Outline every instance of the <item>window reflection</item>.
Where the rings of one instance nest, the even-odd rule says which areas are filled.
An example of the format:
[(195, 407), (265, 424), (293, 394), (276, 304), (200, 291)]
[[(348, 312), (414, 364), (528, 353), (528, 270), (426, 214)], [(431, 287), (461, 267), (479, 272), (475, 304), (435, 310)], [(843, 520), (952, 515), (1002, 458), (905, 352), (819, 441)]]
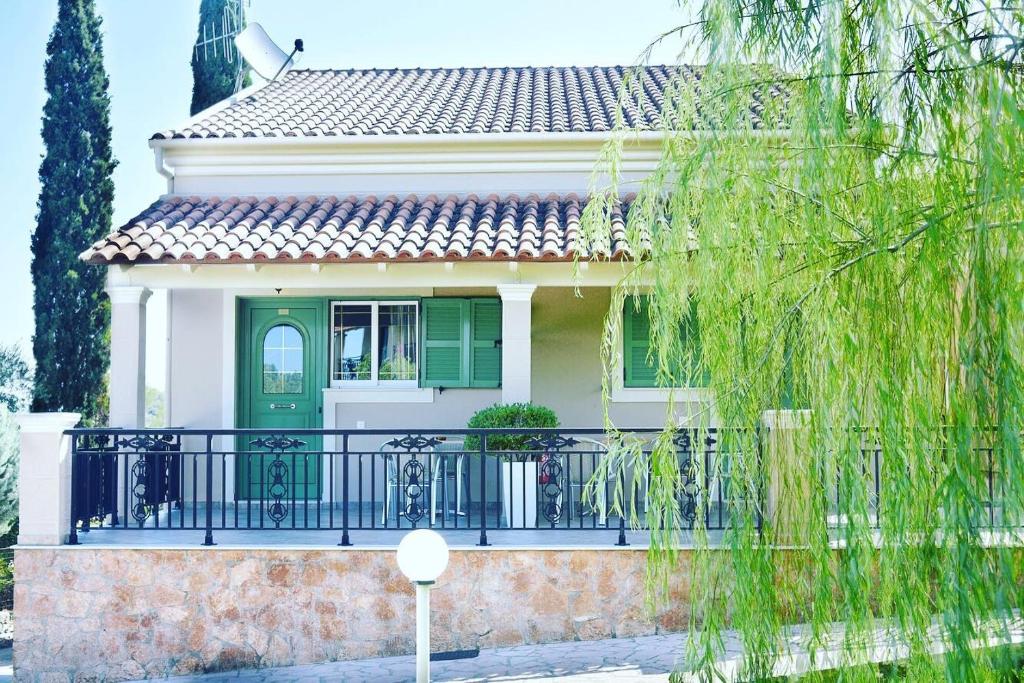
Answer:
[(417, 376), (416, 361), (416, 312), (414, 304), (399, 304), (391, 305), (381, 304), (379, 308), (378, 335), (378, 353), (380, 361), (379, 376), (380, 381), (399, 380), (415, 380)]
[(266, 333), (263, 345), (263, 392), (269, 394), (284, 394), (303, 393), (303, 339), (298, 330), (292, 325), (282, 324), (273, 327)]
[(371, 363), (372, 359), (371, 347), (372, 321), (372, 306), (359, 304), (339, 306), (335, 312), (335, 377), (344, 380), (369, 381), (372, 377)]

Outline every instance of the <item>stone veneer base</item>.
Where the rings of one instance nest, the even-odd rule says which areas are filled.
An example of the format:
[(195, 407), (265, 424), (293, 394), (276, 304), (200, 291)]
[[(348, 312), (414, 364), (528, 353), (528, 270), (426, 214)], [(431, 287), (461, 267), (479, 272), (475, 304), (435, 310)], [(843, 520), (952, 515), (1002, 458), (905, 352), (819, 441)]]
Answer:
[[(314, 549), (156, 549), (53, 547), (15, 550), (15, 638), (13, 655), (16, 681), (108, 681), (407, 654), (414, 652), (414, 590), (397, 569), (394, 550)], [(644, 607), (645, 549), (496, 549), (451, 551), (450, 565), (432, 593), (432, 650), (437, 651), (645, 635), (686, 629), (689, 612), (688, 553), (682, 552), (667, 608), (652, 616)]]

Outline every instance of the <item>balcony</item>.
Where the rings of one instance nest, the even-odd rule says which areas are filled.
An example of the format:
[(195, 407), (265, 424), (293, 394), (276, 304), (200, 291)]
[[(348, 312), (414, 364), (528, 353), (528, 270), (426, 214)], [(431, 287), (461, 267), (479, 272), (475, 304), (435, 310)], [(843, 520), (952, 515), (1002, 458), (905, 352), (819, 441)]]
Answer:
[[(728, 529), (741, 526), (760, 534), (764, 518), (774, 519), (776, 533), (785, 525), (807, 528), (785, 517), (801, 507), (783, 499), (801, 488), (781, 490), (779, 464), (788, 457), (765, 428), (753, 430), (683, 429), (672, 434), (668, 447), (655, 448), (660, 430), (529, 429), (347, 430), (163, 429), (159, 430), (71, 429), (70, 515), (66, 527), (69, 544), (160, 546), (216, 545), (393, 547), (407, 529), (428, 528), (442, 532), (452, 545), (511, 547), (647, 547), (651, 532), (671, 531), (674, 542), (692, 546), (697, 530), (716, 546)], [(862, 430), (858, 468), (847, 477), (833, 464), (821, 481), (820, 512), (829, 531), (838, 542), (854, 514), (879, 531), (885, 493), (885, 456), (867, 430)], [(977, 526), (994, 542), (1021, 526), (1005, 504), (1005, 483), (991, 448), (978, 448)], [(936, 509), (935, 524), (941, 527), (944, 510)]]
[(757, 432), (680, 430), (671, 438), (679, 480), (669, 518), (656, 519), (650, 506), (652, 455), (658, 430), (633, 430), (611, 434), (598, 430), (534, 429), (472, 429), (422, 431), (368, 430), (164, 430), (71, 429), (71, 515), (67, 533), (70, 544), (197, 545), (395, 545), (404, 531), (416, 528), (438, 529), (453, 545), (572, 546), (647, 545), (651, 528), (677, 530), (684, 543), (696, 526), (718, 538), (739, 509), (751, 525), (761, 525), (761, 492), (748, 484), (749, 491), (734, 492), (731, 474), (740, 458), (759, 458), (760, 441)]

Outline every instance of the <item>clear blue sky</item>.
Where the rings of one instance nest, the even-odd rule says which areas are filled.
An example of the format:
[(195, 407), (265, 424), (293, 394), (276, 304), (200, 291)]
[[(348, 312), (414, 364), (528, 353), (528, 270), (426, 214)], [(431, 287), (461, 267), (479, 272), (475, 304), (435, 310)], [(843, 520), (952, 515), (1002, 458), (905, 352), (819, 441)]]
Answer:
[[(281, 46), (290, 46), (294, 37), (304, 38), (306, 51), (299, 66), (306, 68), (633, 64), (644, 47), (658, 34), (685, 21), (685, 12), (675, 0), (445, 0), (250, 0), (247, 8), (248, 20), (260, 22)], [(166, 190), (164, 181), (155, 171), (147, 141), (152, 132), (174, 126), (187, 118), (192, 84), (189, 63), (198, 14), (198, 0), (96, 0), (104, 22), (104, 57), (110, 80), (114, 152), (119, 164), (115, 174), (114, 223), (119, 227)], [(18, 343), (29, 357), (33, 326), (29, 247), (39, 189), (36, 171), (43, 151), (40, 136), (40, 114), (45, 99), (43, 76), (46, 41), (56, 15), (57, 0), (4, 0), (0, 39), (4, 52), (4, 95), (0, 99), (0, 202), (6, 218), (0, 223), (0, 250), (5, 256), (0, 275), (4, 304), (0, 311), (0, 343)], [(656, 50), (653, 62), (675, 62), (675, 44)], [(163, 386), (160, 360), (150, 361), (149, 384)], [(161, 304), (155, 299), (154, 321), (148, 339), (160, 339)]]

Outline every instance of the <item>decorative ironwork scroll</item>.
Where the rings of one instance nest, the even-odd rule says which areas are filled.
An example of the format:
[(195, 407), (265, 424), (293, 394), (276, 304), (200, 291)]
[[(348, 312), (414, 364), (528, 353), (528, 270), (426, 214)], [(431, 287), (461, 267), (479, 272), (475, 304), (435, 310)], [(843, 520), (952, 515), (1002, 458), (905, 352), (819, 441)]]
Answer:
[(250, 442), (251, 445), (257, 448), (264, 448), (277, 451), (288, 450), (305, 446), (307, 442), (281, 435), (274, 435), (267, 437), (260, 437)]
[[(700, 497), (700, 488), (694, 469), (694, 464), (696, 433), (692, 430), (684, 430), (673, 436), (673, 443), (676, 447), (680, 460), (679, 464), (681, 484), (678, 495), (680, 515), (683, 521), (691, 527), (695, 524), (697, 516)], [(706, 439), (709, 447), (715, 440), (709, 435)]]
[(558, 435), (552, 435), (541, 437), (530, 437), (526, 443), (529, 450), (543, 450), (545, 451), (556, 450), (577, 445), (579, 441), (571, 437), (565, 437)]
[(408, 435), (403, 437), (394, 439), (386, 443), (386, 446), (397, 449), (403, 449), (409, 451), (421, 450), (429, 448), (434, 448), (441, 444), (440, 438), (432, 437), (427, 437), (420, 435)]
[(250, 443), (254, 448), (264, 448), (272, 451), (273, 459), (267, 466), (266, 473), (267, 480), (266, 489), (266, 495), (268, 499), (267, 516), (274, 522), (276, 527), (280, 528), (282, 521), (286, 519), (289, 513), (289, 494), (293, 485), (291, 468), (282, 456), (284, 451), (303, 447), (307, 445), (305, 441), (285, 435), (275, 435), (254, 438)]
[(142, 455), (131, 465), (132, 489), (132, 500), (131, 513), (132, 517), (141, 529), (150, 514), (150, 509), (147, 503), (147, 489), (150, 478), (150, 459)]
[(165, 451), (174, 444), (174, 436), (169, 434), (159, 434), (155, 435), (147, 434), (140, 434), (129, 437), (117, 439), (116, 445), (121, 448), (127, 448), (142, 451)]
[(267, 493), (270, 500), (266, 513), (277, 526), (288, 516), (288, 507), (285, 501), (288, 495), (289, 488), (288, 484), (289, 474), (289, 468), (282, 458), (280, 452), (276, 452), (273, 460), (268, 467), (267, 472), (268, 482)]
[(699, 493), (699, 486), (695, 475), (692, 457), (686, 457), (680, 464), (680, 470), (681, 482), (679, 500), (681, 517), (692, 527), (696, 520), (698, 507)]
[(542, 507), (542, 514), (547, 521), (553, 525), (561, 519), (562, 513), (562, 482), (564, 469), (559, 457), (548, 456), (543, 459), (540, 465), (539, 478), (542, 483), (541, 492), (543, 498)]
[(405, 503), (403, 507), (403, 515), (415, 526), (426, 514), (423, 499), (425, 495), (425, 483), (424, 479), (425, 471), (424, 464), (414, 455), (402, 466), (402, 472), (404, 483)]

